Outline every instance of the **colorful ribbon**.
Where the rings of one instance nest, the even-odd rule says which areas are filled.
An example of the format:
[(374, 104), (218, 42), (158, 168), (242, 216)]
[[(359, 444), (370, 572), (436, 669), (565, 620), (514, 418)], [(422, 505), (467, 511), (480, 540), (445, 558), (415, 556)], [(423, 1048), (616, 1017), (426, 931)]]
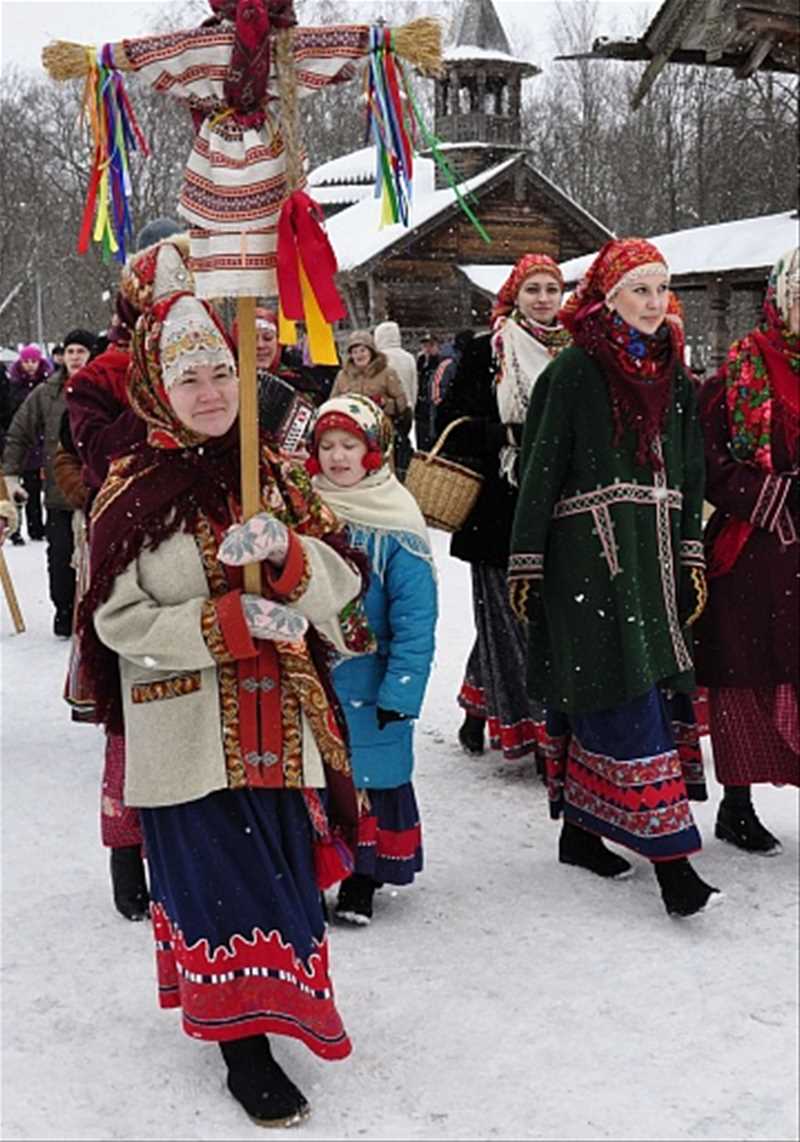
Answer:
[(105, 44), (98, 58), (89, 48), (89, 68), (84, 89), (81, 116), (82, 121), (88, 119), (94, 150), (93, 162), (77, 246), (78, 253), (85, 254), (91, 241), (101, 244), (103, 261), (112, 256), (121, 263), (125, 262), (127, 244), (134, 234), (130, 206), (132, 191), (129, 161), (130, 152), (139, 149), (148, 157), (149, 150), (136, 118), (120, 73), (114, 66), (111, 45)]
[(469, 203), (475, 196), (463, 194), (453, 171), (442, 154), (439, 140), (426, 126), (402, 61), (394, 50), (391, 29), (375, 25), (370, 31), (370, 50), (366, 84), (367, 118), (367, 136), (371, 135), (375, 142), (377, 151), (377, 166), (375, 196), (382, 198), (380, 226), (399, 222), (409, 226), (413, 173), (413, 143), (418, 133), (430, 151), (437, 166), (454, 192), (458, 204), (483, 240), (488, 243), (492, 240)]
[(277, 276), (280, 301), (279, 335), (283, 343), (296, 343), (290, 322), (301, 319), (305, 322), (312, 361), (319, 364), (337, 364), (338, 360), (330, 324), (346, 317), (347, 311), (335, 285), (337, 264), (334, 252), (321, 224), (323, 217), (321, 209), (304, 191), (295, 190), (282, 206), (278, 224), (277, 259)]

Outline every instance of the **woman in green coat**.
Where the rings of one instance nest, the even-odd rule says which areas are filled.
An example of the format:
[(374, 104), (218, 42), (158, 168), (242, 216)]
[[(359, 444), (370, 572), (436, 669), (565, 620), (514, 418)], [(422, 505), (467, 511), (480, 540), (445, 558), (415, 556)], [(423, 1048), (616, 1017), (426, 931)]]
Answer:
[(552, 816), (565, 815), (559, 846), (560, 860), (611, 879), (631, 874), (630, 863), (604, 846), (605, 837), (652, 860), (668, 913), (682, 916), (699, 912), (720, 895), (697, 875), (687, 857), (702, 847), (688, 799), (706, 797), (689, 696), (694, 688), (690, 626), (703, 607), (705, 588), (701, 524), (704, 458), (692, 383), (681, 367), (681, 346), (676, 328), (667, 319), (669, 273), (660, 251), (640, 238), (606, 243), (560, 316), (576, 342), (548, 367), (535, 388), (523, 438), (520, 493), (515, 516), (509, 572), (512, 606), (529, 624), (528, 686), (530, 695), (548, 706), (548, 766)]

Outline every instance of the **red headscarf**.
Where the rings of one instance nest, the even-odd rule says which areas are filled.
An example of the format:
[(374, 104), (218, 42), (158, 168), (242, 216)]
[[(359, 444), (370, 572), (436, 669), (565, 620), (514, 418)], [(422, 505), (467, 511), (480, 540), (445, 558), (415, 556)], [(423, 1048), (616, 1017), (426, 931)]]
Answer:
[(562, 308), (559, 317), (562, 323), (573, 332), (577, 324), (591, 313), (597, 311), (606, 299), (616, 293), (630, 275), (643, 276), (649, 272), (668, 271), (666, 261), (658, 249), (645, 239), (633, 237), (608, 241), (600, 250), (569, 299)]
[(565, 283), (558, 264), (548, 255), (535, 253), (527, 253), (518, 260), (509, 276), (499, 290), (491, 315), (492, 326), (498, 317), (505, 316), (513, 311), (520, 288), (526, 279), (534, 273), (547, 273), (555, 279), (562, 291)]
[(637, 437), (636, 461), (657, 470), (663, 466), (654, 450), (672, 397), (672, 383), (677, 363), (682, 360), (682, 340), (677, 324), (668, 321), (652, 336), (637, 331), (608, 309), (606, 303), (618, 290), (642, 277), (661, 272), (668, 276), (668, 267), (662, 254), (649, 242), (641, 238), (613, 239), (604, 245), (560, 313), (560, 319), (573, 336), (575, 343), (596, 360), (606, 378), (615, 428), (613, 442), (618, 445), (626, 428), (632, 429)]

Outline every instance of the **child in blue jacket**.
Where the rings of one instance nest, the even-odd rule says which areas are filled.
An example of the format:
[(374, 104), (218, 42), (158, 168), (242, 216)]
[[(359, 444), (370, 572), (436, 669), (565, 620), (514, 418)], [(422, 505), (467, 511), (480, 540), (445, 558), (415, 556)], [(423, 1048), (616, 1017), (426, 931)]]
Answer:
[(315, 474), (314, 487), (347, 526), (349, 543), (365, 552), (371, 564), (371, 575), (365, 602), (368, 623), (377, 640), (377, 651), (337, 664), (332, 677), (348, 722), (355, 782), (368, 806), (363, 812), (354, 873), (341, 884), (335, 908), (336, 917), (362, 926), (371, 922), (373, 893), (382, 883), (409, 884), (422, 867), (422, 844), (418, 808), (411, 779), (413, 767), (413, 721), (419, 715), (433, 659), (437, 601), (434, 566), (426, 525), (415, 500), (392, 473), (389, 464), (393, 436), (391, 424), (374, 401), (357, 393), (330, 399), (319, 408), (313, 430), (307, 467)]

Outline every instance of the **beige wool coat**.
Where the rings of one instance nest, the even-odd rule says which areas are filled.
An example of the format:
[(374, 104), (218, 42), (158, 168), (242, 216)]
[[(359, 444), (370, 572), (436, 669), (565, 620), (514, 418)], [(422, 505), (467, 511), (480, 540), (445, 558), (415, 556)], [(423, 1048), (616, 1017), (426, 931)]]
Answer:
[(394, 421), (403, 414), (408, 407), (408, 401), (402, 385), (394, 370), (390, 368), (384, 354), (379, 352), (365, 369), (358, 369), (349, 361), (339, 370), (331, 392), (331, 397), (341, 396), (350, 393), (358, 393), (368, 397), (381, 407), (389, 418)]
[[(219, 648), (208, 635), (209, 588), (200, 549), (193, 535), (178, 531), (154, 550), (144, 549), (116, 580), (111, 596), (94, 613), (97, 636), (119, 656), (126, 743), (125, 802), (133, 807), (156, 807), (192, 801), (228, 786), (218, 672), (220, 663)], [(361, 578), (351, 566), (323, 541), (293, 533), (293, 543), (301, 544), (307, 572), (300, 590), (292, 592), (291, 605), (325, 635), (345, 658), (350, 655), (339, 626), (338, 613), (360, 593)], [(322, 762), (309, 721), (302, 715), (303, 785), (321, 787), (325, 784)]]

